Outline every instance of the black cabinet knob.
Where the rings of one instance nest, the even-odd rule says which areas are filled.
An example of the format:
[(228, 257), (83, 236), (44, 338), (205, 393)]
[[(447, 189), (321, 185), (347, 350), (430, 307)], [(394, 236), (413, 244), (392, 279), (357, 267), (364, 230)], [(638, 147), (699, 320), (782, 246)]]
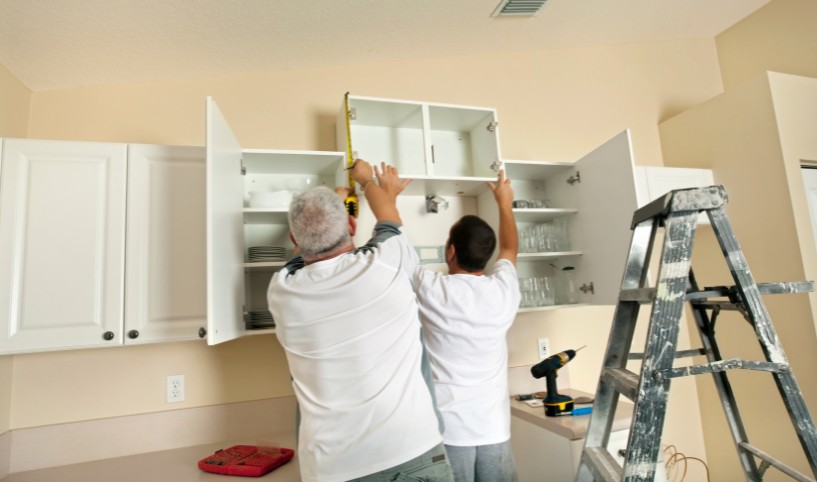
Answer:
[(202, 327), (202, 328), (199, 329), (198, 334), (200, 338), (205, 338), (207, 334), (207, 333), (206, 329)]
[(134, 339), (138, 338), (139, 334), (140, 333), (136, 330), (131, 330), (128, 334), (129, 338)]
[(103, 339), (108, 341), (113, 340), (115, 336), (113, 332), (109, 331), (108, 331), (103, 334)]

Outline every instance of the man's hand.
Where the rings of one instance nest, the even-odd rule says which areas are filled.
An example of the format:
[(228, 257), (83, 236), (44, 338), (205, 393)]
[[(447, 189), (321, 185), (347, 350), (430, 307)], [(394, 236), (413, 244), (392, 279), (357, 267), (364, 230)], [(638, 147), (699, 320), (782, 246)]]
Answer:
[(342, 187), (337, 187), (334, 191), (340, 198), (341, 200), (345, 202), (345, 201), (350, 195), (354, 193), (354, 188)]
[(510, 186), (511, 182), (510, 179), (505, 179), (505, 174), (504, 169), (500, 171), (497, 185), (495, 185), (491, 182), (487, 182), (495, 197), (497, 204), (501, 207), (511, 207), (512, 209), (514, 198), (514, 191)]
[(413, 179), (400, 180), (398, 174), (397, 169), (391, 166), (387, 166), (385, 163), (381, 163), (382, 173), (375, 167), (375, 173), (378, 179), (380, 187), (384, 189), (388, 195), (395, 199)]
[(351, 170), (352, 177), (356, 183), (362, 187), (374, 179), (373, 170), (371, 165), (362, 159), (356, 159)]

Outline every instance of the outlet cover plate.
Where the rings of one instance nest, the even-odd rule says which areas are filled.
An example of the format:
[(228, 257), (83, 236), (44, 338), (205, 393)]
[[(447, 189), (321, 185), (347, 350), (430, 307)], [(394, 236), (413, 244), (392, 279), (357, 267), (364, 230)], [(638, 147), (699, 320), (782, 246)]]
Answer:
[(543, 360), (550, 356), (549, 342), (549, 338), (540, 338), (537, 340), (537, 344), (539, 360)]
[(185, 384), (184, 375), (174, 375), (172, 376), (168, 376), (166, 380), (166, 389), (167, 403), (176, 403), (185, 401)]

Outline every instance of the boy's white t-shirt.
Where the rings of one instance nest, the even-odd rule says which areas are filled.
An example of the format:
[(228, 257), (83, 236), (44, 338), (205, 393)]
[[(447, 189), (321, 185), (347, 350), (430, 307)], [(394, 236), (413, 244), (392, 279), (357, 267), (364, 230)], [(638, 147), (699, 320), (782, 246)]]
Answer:
[(482, 276), (463, 274), (446, 275), (421, 268), (416, 269), (414, 279), (420, 310), (424, 336), (435, 380), (437, 403), (445, 424), (444, 443), (448, 445), (465, 446), (487, 445), (504, 442), (510, 439), (510, 409), (507, 376), (508, 369), (506, 335), (516, 316), (521, 296), (519, 290), (516, 267), (509, 261), (502, 259), (497, 261), (489, 274)]
[(375, 237), (364, 247), (331, 259), (306, 266), (298, 256), (272, 278), (268, 293), (268, 304), (276, 323), (278, 339), (285, 350), (301, 415), (298, 450), (302, 480), (309, 482), (340, 482), (358, 478), (388, 469), (418, 457), (442, 442), (440, 427), (431, 392), (433, 384), (422, 375), (423, 348), (417, 302), (410, 279), (420, 260), (402, 227), (395, 223), (381, 222), (375, 228)]

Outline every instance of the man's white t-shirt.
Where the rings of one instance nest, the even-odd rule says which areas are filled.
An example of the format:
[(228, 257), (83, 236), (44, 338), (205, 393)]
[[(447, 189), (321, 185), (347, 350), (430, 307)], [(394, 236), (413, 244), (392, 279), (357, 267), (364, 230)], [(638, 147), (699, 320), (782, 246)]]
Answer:
[(273, 276), (268, 292), (268, 304), (276, 323), (277, 335), (286, 352), (301, 415), (298, 450), (302, 480), (309, 482), (340, 482), (365, 476), (399, 465), (423, 454), (443, 442), (432, 396), (433, 385), (422, 374), (423, 348), (417, 303), (410, 278), (419, 263), (418, 256), (402, 227), (393, 222), (380, 222), (375, 229), (375, 237), (364, 247), (331, 259), (305, 266), (300, 256), (293, 258), (282, 271)]
[(414, 281), (418, 299), (426, 344), (434, 375), (438, 407), (445, 423), (444, 444), (458, 446), (474, 446), (501, 443), (510, 439), (510, 409), (507, 376), (508, 369), (506, 335), (516, 316), (521, 296), (519, 290), (516, 268), (510, 261), (502, 259), (497, 261), (490, 273), (483, 276), (464, 274), (447, 275), (419, 268), (415, 272)]

